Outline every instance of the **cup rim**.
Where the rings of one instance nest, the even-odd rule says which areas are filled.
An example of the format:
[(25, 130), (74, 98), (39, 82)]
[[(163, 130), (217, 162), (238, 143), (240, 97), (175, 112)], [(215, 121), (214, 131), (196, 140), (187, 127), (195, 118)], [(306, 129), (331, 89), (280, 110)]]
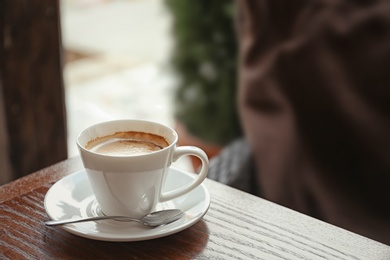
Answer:
[[(166, 151), (167, 149), (171, 149), (171, 147), (176, 145), (178, 140), (178, 135), (176, 131), (171, 127), (161, 123), (154, 121), (149, 120), (133, 119), (114, 119), (93, 124), (80, 131), (76, 139), (76, 143), (79, 149), (85, 152), (99, 156), (105, 157), (116, 158), (131, 158), (151, 156)], [(129, 122), (145, 123), (157, 125), (161, 127), (165, 128), (171, 131), (174, 137), (173, 141), (167, 146), (162, 149), (148, 153), (143, 154), (131, 155), (113, 155), (98, 153), (90, 150), (86, 148), (80, 143), (80, 139), (84, 133), (88, 131), (94, 127), (96, 127), (107, 124), (117, 123), (119, 122)], [(148, 132), (151, 134), (155, 134), (157, 133)], [(163, 135), (164, 139), (167, 138)], [(134, 131), (129, 129), (128, 131)], [(161, 135), (160, 133), (156, 135)]]

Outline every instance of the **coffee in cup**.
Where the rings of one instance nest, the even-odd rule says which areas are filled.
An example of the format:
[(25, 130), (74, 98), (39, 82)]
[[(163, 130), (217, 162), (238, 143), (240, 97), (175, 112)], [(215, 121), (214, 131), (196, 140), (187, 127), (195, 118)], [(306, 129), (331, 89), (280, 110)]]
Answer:
[[(102, 212), (106, 215), (123, 215), (140, 218), (154, 211), (159, 203), (174, 199), (191, 191), (201, 184), (207, 175), (209, 163), (206, 153), (199, 148), (192, 146), (177, 146), (178, 135), (172, 128), (155, 122), (140, 120), (114, 120), (93, 125), (81, 132), (77, 138), (77, 144), (91, 187)], [(202, 165), (198, 175), (190, 182), (184, 184), (180, 187), (169, 191), (164, 190), (164, 183), (171, 164), (181, 157), (190, 155), (201, 159)]]
[(139, 132), (133, 131), (128, 131), (124, 132), (117, 132), (111, 135), (96, 138), (90, 141), (86, 144), (85, 148), (91, 151), (102, 154), (112, 155), (119, 156), (140, 155), (160, 150), (168, 146), (168, 142), (166, 141), (164, 137), (150, 133)]

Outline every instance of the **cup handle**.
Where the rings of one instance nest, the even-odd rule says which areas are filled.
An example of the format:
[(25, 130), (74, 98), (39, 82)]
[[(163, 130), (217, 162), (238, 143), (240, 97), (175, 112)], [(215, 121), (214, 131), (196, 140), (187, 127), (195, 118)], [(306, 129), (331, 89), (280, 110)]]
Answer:
[(161, 194), (160, 198), (160, 202), (171, 200), (175, 198), (183, 195), (193, 190), (203, 182), (207, 175), (209, 166), (209, 162), (208, 157), (204, 151), (199, 148), (192, 146), (180, 146), (182, 147), (177, 147), (174, 153), (172, 158), (172, 162), (174, 162), (183, 156), (196, 156), (201, 160), (202, 164), (199, 174), (197, 176), (193, 181), (186, 185), (171, 191), (165, 192)]

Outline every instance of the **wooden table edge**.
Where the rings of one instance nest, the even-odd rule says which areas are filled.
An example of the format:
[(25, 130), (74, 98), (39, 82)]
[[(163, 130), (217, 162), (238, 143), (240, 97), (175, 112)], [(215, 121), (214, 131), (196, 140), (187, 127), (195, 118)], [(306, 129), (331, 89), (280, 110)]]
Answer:
[[(57, 181), (64, 176), (68, 175), (79, 170), (83, 169), (82, 163), (80, 157), (73, 157), (42, 169), (18, 179), (15, 180), (1, 186), (0, 187), (0, 203), (4, 202), (23, 195), (43, 186), (49, 183), (53, 183)], [(51, 174), (46, 174), (49, 170)]]

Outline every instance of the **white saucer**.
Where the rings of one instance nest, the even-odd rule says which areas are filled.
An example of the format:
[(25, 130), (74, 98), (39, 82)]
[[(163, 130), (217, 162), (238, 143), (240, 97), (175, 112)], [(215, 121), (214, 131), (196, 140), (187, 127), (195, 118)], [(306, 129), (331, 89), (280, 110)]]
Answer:
[[(159, 204), (156, 210), (175, 208), (181, 209), (185, 215), (180, 219), (167, 225), (154, 228), (150, 228), (133, 222), (121, 222), (113, 220), (95, 221), (73, 224), (68, 224), (61, 227), (69, 232), (82, 237), (98, 240), (109, 241), (137, 241), (153, 239), (173, 234), (183, 230), (191, 226), (201, 219), (207, 213), (210, 203), (210, 196), (208, 191), (204, 184), (202, 184), (189, 193), (173, 200)], [(61, 179), (52, 186), (46, 194), (44, 202), (45, 209), (50, 218), (56, 220), (101, 215), (99, 208), (92, 191), (86, 174), (83, 169), (82, 171), (76, 172)], [(185, 172), (174, 168), (170, 168), (164, 190), (168, 191), (187, 183), (194, 178), (194, 174)]]

